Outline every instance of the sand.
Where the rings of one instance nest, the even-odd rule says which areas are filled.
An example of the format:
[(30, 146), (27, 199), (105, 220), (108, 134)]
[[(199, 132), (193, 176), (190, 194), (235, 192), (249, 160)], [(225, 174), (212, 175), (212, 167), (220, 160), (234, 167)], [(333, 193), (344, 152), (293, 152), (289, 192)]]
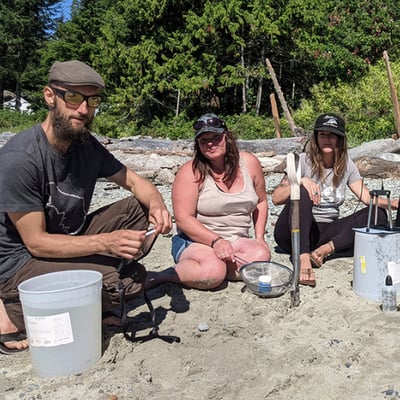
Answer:
[[(38, 377), (33, 370), (29, 350), (10, 356), (0, 355), (0, 400), (125, 400), (129, 399), (186, 400), (279, 400), (283, 399), (310, 400), (346, 399), (353, 400), (400, 399), (400, 312), (386, 314), (382, 312), (378, 303), (356, 295), (352, 289), (353, 273), (353, 257), (344, 257), (327, 261), (322, 268), (316, 270), (317, 284), (315, 288), (300, 286), (300, 305), (293, 308), (289, 291), (278, 298), (261, 298), (245, 290), (243, 282), (230, 282), (223, 290), (208, 292), (184, 289), (178, 285), (167, 284), (149, 291), (159, 324), (161, 335), (175, 335), (181, 339), (180, 343), (169, 343), (156, 339), (142, 343), (133, 343), (125, 339), (118, 329), (106, 328), (103, 332), (103, 353), (95, 366), (79, 375), (51, 378)], [(158, 238), (152, 251), (143, 261), (149, 270), (160, 270), (172, 265), (170, 234)], [(151, 327), (150, 315), (144, 300), (140, 297), (131, 304), (131, 327), (138, 330), (137, 336), (149, 334)], [(272, 250), (272, 261), (291, 267), (288, 254), (277, 254), (271, 233), (266, 238)], [(271, 207), (267, 228), (270, 233), (279, 212), (279, 208)], [(352, 212), (358, 203), (350, 200), (345, 203), (348, 212)], [(198, 324), (207, 324), (208, 330), (200, 332)], [(270, 177), (267, 187), (275, 187)], [(396, 197), (399, 184), (393, 188)], [(385, 188), (390, 186), (391, 181), (385, 181)], [(167, 187), (164, 197), (169, 200)]]
[[(0, 398), (9, 400), (18, 399), (81, 399), (92, 400), (119, 399), (196, 400), (205, 399), (228, 400), (295, 399), (389, 399), (400, 398), (400, 354), (398, 350), (400, 313), (383, 314), (378, 303), (358, 296), (352, 291), (353, 261), (351, 257), (327, 261), (321, 269), (316, 270), (317, 286), (313, 288), (300, 286), (300, 306), (291, 307), (291, 297), (289, 291), (278, 298), (261, 298), (243, 289), (243, 282), (231, 282), (222, 290), (211, 292), (184, 289), (177, 285), (167, 284), (149, 292), (160, 323), (160, 334), (180, 336), (181, 342), (170, 344), (158, 339), (142, 343), (133, 343), (126, 340), (118, 330), (108, 328), (103, 331), (103, 355), (94, 367), (78, 375), (52, 378), (37, 377), (32, 369), (29, 351), (10, 356), (0, 355)], [(158, 239), (152, 252), (144, 259), (148, 269), (158, 270), (172, 264), (170, 253), (170, 237), (166, 236)], [(150, 319), (147, 307), (142, 300), (138, 299), (129, 315), (140, 336), (150, 331)], [(273, 253), (272, 260), (290, 267), (289, 255)], [(208, 331), (198, 329), (200, 323), (207, 323)]]

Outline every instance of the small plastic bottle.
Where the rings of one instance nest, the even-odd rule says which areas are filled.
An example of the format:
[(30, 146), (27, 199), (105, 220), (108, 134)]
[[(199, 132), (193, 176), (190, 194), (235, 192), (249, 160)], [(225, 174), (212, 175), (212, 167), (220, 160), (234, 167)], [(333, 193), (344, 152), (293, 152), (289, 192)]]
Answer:
[(382, 311), (385, 312), (392, 312), (397, 311), (397, 308), (396, 289), (393, 285), (391, 276), (387, 274), (385, 282), (385, 285), (382, 290)]
[(271, 291), (271, 276), (267, 275), (260, 275), (258, 281), (258, 291), (261, 293), (266, 293)]

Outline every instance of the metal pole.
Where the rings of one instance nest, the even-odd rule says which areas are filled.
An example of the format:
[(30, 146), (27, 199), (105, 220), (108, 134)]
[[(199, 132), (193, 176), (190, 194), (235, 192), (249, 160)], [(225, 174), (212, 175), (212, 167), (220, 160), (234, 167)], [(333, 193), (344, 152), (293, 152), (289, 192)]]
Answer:
[(300, 266), (300, 215), (299, 211), (301, 174), (298, 155), (290, 152), (287, 156), (287, 173), (291, 188), (290, 201), (291, 199), (291, 231), (292, 255), (293, 273), (291, 289), (291, 301), (292, 307), (299, 306), (300, 302), (299, 280)]
[(300, 302), (299, 283), (300, 259), (300, 237), (299, 214), (299, 200), (292, 200), (291, 217), (292, 226), (291, 227), (292, 254), (292, 260), (294, 271), (293, 277), (291, 294), (292, 300), (292, 306), (298, 306)]

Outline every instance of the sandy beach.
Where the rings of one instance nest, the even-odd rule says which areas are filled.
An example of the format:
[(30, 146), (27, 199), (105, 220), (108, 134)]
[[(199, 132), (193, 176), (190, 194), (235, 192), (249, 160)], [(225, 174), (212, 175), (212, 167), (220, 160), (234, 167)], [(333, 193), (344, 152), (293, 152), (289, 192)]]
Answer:
[[(352, 290), (353, 270), (353, 257), (328, 260), (322, 268), (316, 270), (317, 284), (315, 288), (300, 286), (300, 306), (291, 307), (291, 297), (289, 291), (278, 298), (261, 298), (245, 290), (243, 282), (231, 282), (222, 290), (210, 292), (185, 289), (177, 285), (167, 284), (149, 291), (160, 325), (160, 335), (177, 335), (182, 342), (172, 344), (156, 339), (142, 343), (133, 343), (126, 340), (118, 329), (106, 328), (103, 332), (103, 352), (101, 358), (94, 367), (78, 375), (52, 378), (37, 377), (32, 370), (29, 350), (10, 356), (0, 355), (0, 398), (7, 400), (82, 400), (119, 400), (134, 399), (181, 400), (343, 399), (365, 400), (400, 398), (400, 355), (398, 351), (400, 312), (385, 315), (377, 302), (357, 296)], [(170, 252), (170, 235), (159, 237), (151, 253), (143, 260), (148, 270), (160, 270), (173, 264)], [(131, 304), (131, 325), (138, 329), (137, 336), (145, 335), (150, 332), (151, 323), (149, 310), (140, 297)], [(276, 253), (271, 232), (266, 236), (272, 248), (272, 261), (291, 267), (289, 255)], [(270, 217), (268, 231), (272, 232), (271, 225), (276, 217), (276, 213)], [(199, 331), (200, 323), (206, 323), (209, 330)]]
[[(377, 399), (400, 398), (399, 364), (400, 360), (398, 349), (400, 313), (390, 315), (382, 313), (377, 303), (355, 295), (351, 287), (353, 262), (351, 258), (340, 258), (326, 262), (317, 272), (317, 287), (300, 287), (300, 306), (292, 307), (289, 292), (278, 298), (260, 298), (247, 291), (242, 292), (243, 282), (229, 283), (224, 290), (213, 292), (204, 292), (184, 289), (176, 285), (164, 285), (149, 292), (160, 323), (160, 334), (178, 335), (182, 342), (172, 344), (156, 339), (143, 343), (132, 343), (124, 339), (121, 333), (110, 328), (104, 330), (103, 355), (95, 366), (82, 374), (55, 378), (39, 378), (32, 373), (29, 351), (10, 356), (0, 356), (0, 397), (7, 400), (24, 399), (89, 399), (97, 400), (150, 399), (166, 400), (179, 399), (252, 400), (271, 399)], [(160, 236), (153, 251), (146, 259), (146, 265), (156, 270), (173, 263), (169, 254), (170, 238)], [(129, 314), (142, 330), (136, 333), (140, 336), (149, 333), (150, 321), (147, 306), (139, 298)], [(288, 255), (273, 253), (273, 260), (290, 266)], [(208, 323), (208, 331), (201, 332), (197, 326), (202, 322)]]

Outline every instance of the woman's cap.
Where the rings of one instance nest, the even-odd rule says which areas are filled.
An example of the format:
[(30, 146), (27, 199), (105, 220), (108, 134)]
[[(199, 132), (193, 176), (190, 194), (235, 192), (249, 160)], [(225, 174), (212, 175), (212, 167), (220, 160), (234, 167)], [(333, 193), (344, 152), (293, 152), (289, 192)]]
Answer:
[(193, 125), (195, 132), (195, 140), (203, 133), (207, 132), (211, 132), (220, 134), (224, 133), (227, 129), (225, 122), (216, 115), (211, 113), (207, 113), (200, 117)]
[(333, 114), (321, 114), (317, 119), (314, 127), (314, 131), (324, 131), (331, 132), (337, 135), (341, 136), (345, 136), (345, 123), (343, 119), (337, 115)]
[(56, 61), (50, 69), (48, 79), (49, 83), (57, 83), (66, 84), (70, 86), (94, 86), (104, 90), (105, 84), (102, 78), (93, 68), (82, 62), (75, 60), (62, 62)]

